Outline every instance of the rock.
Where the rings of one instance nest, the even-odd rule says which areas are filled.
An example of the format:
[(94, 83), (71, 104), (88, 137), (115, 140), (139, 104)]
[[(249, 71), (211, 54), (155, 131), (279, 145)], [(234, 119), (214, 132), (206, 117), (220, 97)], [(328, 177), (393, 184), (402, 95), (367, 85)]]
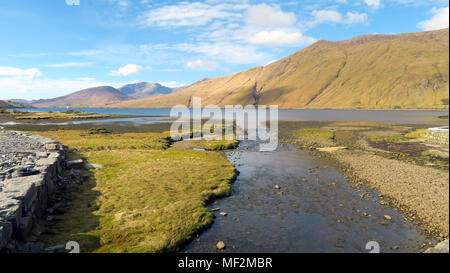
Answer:
[(222, 216), (226, 216), (229, 215), (225, 212), (220, 212), (220, 215)]
[(393, 220), (391, 219), (393, 218), (389, 215), (384, 215), (384, 219), (385, 219), (389, 221)]
[(449, 253), (449, 241), (448, 239), (442, 242), (441, 242), (434, 247), (426, 250), (425, 253)]
[(68, 168), (82, 168), (83, 166), (83, 160), (81, 159), (76, 159), (78, 160), (74, 160), (68, 161), (66, 163)]
[(59, 150), (60, 150), (60, 145), (57, 143), (45, 143), (45, 149), (50, 151)]
[(220, 210), (220, 208), (214, 208), (210, 210), (213, 212), (215, 212)]
[(349, 149), (346, 147), (325, 147), (324, 148), (320, 148), (316, 149), (322, 152), (334, 152), (346, 149)]
[(279, 185), (275, 185), (275, 189), (280, 189), (280, 186)]
[(85, 166), (87, 169), (99, 169), (103, 167), (102, 165), (98, 164), (96, 164), (86, 163)]
[(219, 241), (216, 245), (217, 249), (220, 250), (224, 250), (226, 247), (225, 243), (223, 241)]
[(60, 253), (65, 252), (65, 245), (56, 245), (58, 246), (54, 246), (46, 248), (45, 251), (49, 253)]

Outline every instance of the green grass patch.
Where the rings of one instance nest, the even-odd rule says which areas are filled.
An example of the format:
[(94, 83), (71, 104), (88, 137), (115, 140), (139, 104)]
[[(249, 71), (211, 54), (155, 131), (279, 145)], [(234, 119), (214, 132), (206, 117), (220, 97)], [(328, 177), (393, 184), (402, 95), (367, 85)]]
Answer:
[(428, 130), (429, 129), (419, 129), (412, 131), (406, 134), (405, 135), (406, 138), (411, 139), (422, 139), (426, 137)]
[(320, 127), (304, 127), (306, 128), (301, 128), (293, 131), (292, 134), (295, 139), (301, 144), (311, 146), (328, 146), (333, 145), (334, 132), (328, 129)]
[[(62, 142), (75, 152), (72, 156), (84, 157), (90, 163), (101, 164), (103, 168), (93, 171), (85, 171), (90, 178), (89, 182), (67, 194), (73, 203), (66, 213), (57, 216), (54, 225), (49, 228), (51, 235), (42, 235), (42, 239), (51, 245), (62, 244), (70, 240), (79, 241), (82, 252), (156, 252), (179, 251), (181, 246), (189, 240), (198, 232), (213, 223), (214, 214), (205, 208), (205, 204), (213, 198), (230, 195), (231, 183), (236, 175), (234, 166), (224, 157), (215, 153), (201, 153), (187, 150), (165, 149), (168, 144), (167, 133), (148, 132), (144, 133), (100, 134), (89, 134), (89, 130), (59, 130), (37, 133)], [(110, 150), (103, 150), (98, 147), (109, 145)]]

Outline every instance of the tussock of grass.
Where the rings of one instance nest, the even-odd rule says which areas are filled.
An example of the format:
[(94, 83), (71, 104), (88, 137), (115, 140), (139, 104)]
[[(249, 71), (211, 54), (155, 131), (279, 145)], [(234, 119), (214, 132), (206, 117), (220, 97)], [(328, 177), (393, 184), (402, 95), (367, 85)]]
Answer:
[(292, 134), (295, 139), (299, 143), (304, 146), (320, 147), (327, 146), (332, 146), (333, 144), (334, 132), (325, 128), (317, 127), (304, 127), (306, 128), (301, 128), (293, 131)]
[(400, 142), (405, 140), (404, 136), (400, 134), (394, 134), (390, 135), (376, 136), (370, 137), (370, 141), (375, 142), (384, 142), (395, 143)]
[(413, 131), (412, 131), (406, 134), (405, 137), (411, 139), (422, 139), (426, 137), (428, 130), (429, 129), (418, 129)]
[[(55, 233), (46, 237), (54, 244), (60, 244), (72, 239), (77, 240), (83, 252), (161, 252), (177, 250), (198, 232), (213, 223), (214, 215), (204, 207), (211, 198), (229, 195), (231, 190), (230, 182), (236, 177), (234, 166), (224, 157), (218, 154), (172, 149), (164, 149), (168, 143), (167, 135), (155, 133), (88, 134), (89, 131), (59, 131), (38, 133), (60, 141), (72, 149), (83, 151), (77, 155), (85, 157), (90, 163), (102, 164), (103, 168), (91, 172), (91, 181), (85, 184), (71, 196), (74, 200), (71, 208), (64, 214), (57, 216), (56, 224), (50, 229)], [(111, 145), (111, 150), (98, 150), (101, 145)]]

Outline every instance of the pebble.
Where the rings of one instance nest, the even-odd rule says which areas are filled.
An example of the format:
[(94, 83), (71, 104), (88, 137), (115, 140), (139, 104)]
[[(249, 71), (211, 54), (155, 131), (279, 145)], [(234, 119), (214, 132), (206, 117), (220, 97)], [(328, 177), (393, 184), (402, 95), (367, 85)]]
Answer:
[(223, 241), (219, 241), (216, 245), (217, 249), (222, 250), (224, 250), (226, 247), (225, 243)]

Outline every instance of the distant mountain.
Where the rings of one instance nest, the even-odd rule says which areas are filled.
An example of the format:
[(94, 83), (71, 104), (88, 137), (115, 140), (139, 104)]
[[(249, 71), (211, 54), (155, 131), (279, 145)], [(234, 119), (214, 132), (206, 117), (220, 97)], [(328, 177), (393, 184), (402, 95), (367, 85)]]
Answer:
[(150, 97), (162, 94), (168, 94), (172, 93), (174, 89), (169, 88), (157, 83), (152, 83), (140, 82), (142, 83), (129, 84), (117, 89), (110, 86), (103, 86), (90, 88), (75, 92), (68, 95), (50, 99), (35, 100), (29, 103), (36, 107), (55, 107), (78, 106), (90, 107), (91, 106), (105, 106), (114, 103), (130, 100)]
[(30, 104), (31, 102), (32, 101), (21, 99), (12, 99), (8, 100), (9, 102), (21, 104)]
[(25, 108), (30, 107), (29, 105), (22, 103), (14, 102), (10, 100), (8, 101), (4, 100), (0, 100), (0, 108)]
[(78, 106), (105, 105), (112, 103), (128, 100), (132, 98), (122, 93), (118, 90), (112, 87), (108, 86), (99, 86), (101, 87), (96, 87), (82, 90), (68, 95), (51, 99), (46, 99), (34, 101), (32, 103), (33, 106), (40, 107), (55, 107)]
[(279, 61), (225, 77), (203, 80), (175, 93), (148, 98), (121, 102), (110, 105), (112, 107), (169, 107), (180, 104), (191, 106), (192, 96), (202, 97), (202, 105), (214, 104), (220, 106), (242, 104), (277, 105), (281, 108), (366, 108), (389, 109), (447, 107), (449, 95), (449, 28), (442, 30), (394, 35), (363, 35), (346, 41), (334, 42), (322, 40)]
[(141, 83), (129, 84), (124, 86), (118, 89), (120, 92), (131, 97), (136, 99), (145, 98), (158, 95), (165, 94), (169, 94), (173, 92), (172, 88), (165, 87), (158, 83), (154, 83), (140, 82)]

